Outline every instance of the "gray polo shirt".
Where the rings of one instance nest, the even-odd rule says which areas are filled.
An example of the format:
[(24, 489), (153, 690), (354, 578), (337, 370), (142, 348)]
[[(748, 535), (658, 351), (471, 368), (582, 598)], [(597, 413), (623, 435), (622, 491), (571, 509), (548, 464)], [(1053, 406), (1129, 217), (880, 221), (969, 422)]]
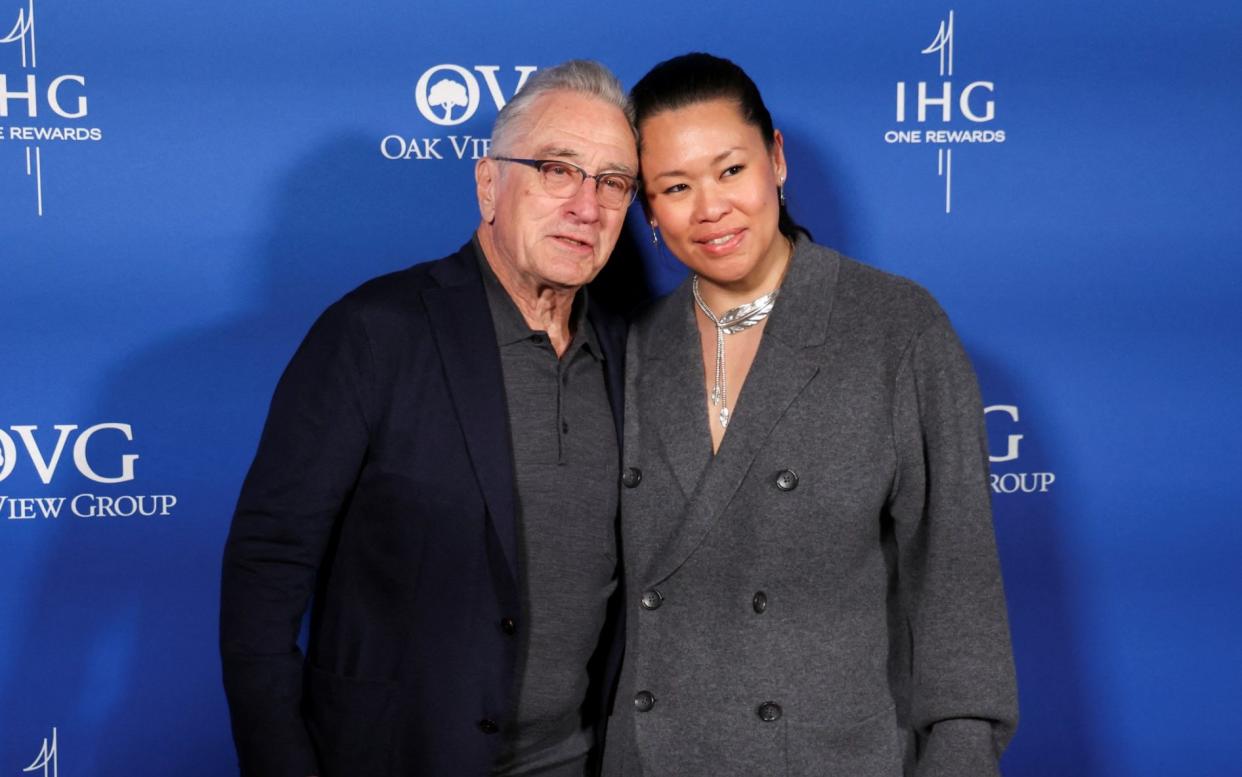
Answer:
[(587, 294), (580, 290), (572, 310), (573, 340), (559, 360), (545, 332), (532, 331), (480, 253), (480, 264), (501, 357), (515, 471), (522, 612), (513, 637), (521, 640), (518, 656), (516, 713), (494, 774), (513, 777), (538, 774), (542, 777), (583, 777), (594, 734), (584, 721), (583, 705), (589, 682), (587, 664), (598, 643), (608, 600), (616, 585), (617, 560), (615, 526), (618, 502), (619, 456), (615, 428), (607, 393), (602, 352), (586, 315)]

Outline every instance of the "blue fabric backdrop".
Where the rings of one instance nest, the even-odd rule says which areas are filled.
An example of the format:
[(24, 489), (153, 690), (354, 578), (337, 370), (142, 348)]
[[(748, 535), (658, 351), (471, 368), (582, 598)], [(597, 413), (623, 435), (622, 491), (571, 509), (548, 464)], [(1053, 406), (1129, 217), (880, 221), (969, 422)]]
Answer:
[[(363, 278), (451, 252), (476, 224), (471, 167), (498, 108), (530, 69), (581, 56), (608, 63), (629, 86), (655, 61), (696, 48), (735, 58), (757, 80), (787, 141), (792, 211), (825, 244), (926, 285), (949, 311), (981, 375), (996, 476), (994, 502), (1021, 688), (1022, 726), (1004, 762), (1007, 775), (1236, 775), (1240, 598), (1239, 382), (1242, 168), (1235, 134), (1242, 116), (1242, 7), (1230, 0), (1105, 2), (753, 2), (592, 4), (561, 2), (233, 4), (0, 0), (0, 570), (0, 774), (123, 775), (222, 775), (234, 766), (215, 646), (219, 558), (231, 511), (278, 373), (316, 313)], [(644, 255), (650, 288), (667, 290), (680, 276), (670, 256)]]

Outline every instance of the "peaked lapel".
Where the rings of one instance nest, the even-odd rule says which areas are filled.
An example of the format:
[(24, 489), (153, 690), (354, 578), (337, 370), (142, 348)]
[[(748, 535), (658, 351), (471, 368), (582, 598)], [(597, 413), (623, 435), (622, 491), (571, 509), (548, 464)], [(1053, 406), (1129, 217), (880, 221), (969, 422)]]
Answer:
[[(839, 265), (839, 256), (800, 237), (778, 301), (765, 328), (761, 343), (735, 406), (735, 413), (718, 451), (698, 479), (684, 511), (679, 531), (652, 563), (646, 584), (656, 585), (675, 573), (698, 547), (726, 510), (771, 432), (800, 393), (821, 369), (826, 369), (809, 349), (824, 345)], [(687, 397), (691, 398), (697, 420), (710, 452), (701, 370), (701, 347), (695, 330), (692, 349), (683, 341), (669, 340), (671, 360), (692, 365), (695, 376), (693, 387), (683, 385), (687, 380), (684, 368), (671, 364), (659, 371), (671, 377), (653, 380), (652, 389), (659, 390), (657, 405), (685, 412)], [(664, 441), (675, 470), (690, 470), (684, 463), (686, 455), (699, 456), (684, 443)], [(694, 329), (693, 310), (689, 313), (690, 328)]]
[(710, 431), (704, 407), (700, 341), (691, 300), (690, 283), (688, 278), (662, 305), (648, 326), (649, 338), (663, 345), (653, 356), (641, 382), (640, 395), (655, 399), (653, 417), (666, 457), (686, 498), (693, 494), (703, 473), (712, 460)]
[(477, 263), (479, 259), (473, 241), (430, 271), (441, 286), (424, 290), (422, 294), (459, 423), (464, 435), (475, 474), (514, 583), (518, 580), (517, 555), (517, 527), (514, 470), (501, 364), (494, 327)]

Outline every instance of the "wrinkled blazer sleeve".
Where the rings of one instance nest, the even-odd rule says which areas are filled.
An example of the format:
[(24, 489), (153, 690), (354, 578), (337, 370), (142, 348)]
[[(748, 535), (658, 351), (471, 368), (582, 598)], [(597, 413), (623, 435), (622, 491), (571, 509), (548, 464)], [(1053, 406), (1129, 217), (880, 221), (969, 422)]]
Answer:
[(370, 382), (373, 374), (369, 341), (358, 316), (352, 314), (348, 297), (328, 309), (313, 326), (286, 369), (276, 389), (255, 460), (244, 483), (224, 553), (221, 597), (220, 638), (224, 682), (242, 774), (266, 777), (305, 777), (318, 773), (316, 755), (302, 717), (303, 656), (296, 643), (300, 625), (337, 518), (355, 482), (367, 448)]
[(897, 373), (893, 419), (898, 469), (890, 501), (898, 548), (898, 590), (910, 641), (910, 725), (918, 737), (917, 777), (982, 777), (999, 774), (998, 760), (1017, 723), (1016, 688), (1004, 596), (991, 517), (986, 440), (980, 396), (974, 372), (945, 315), (937, 308), (932, 319), (909, 343)]

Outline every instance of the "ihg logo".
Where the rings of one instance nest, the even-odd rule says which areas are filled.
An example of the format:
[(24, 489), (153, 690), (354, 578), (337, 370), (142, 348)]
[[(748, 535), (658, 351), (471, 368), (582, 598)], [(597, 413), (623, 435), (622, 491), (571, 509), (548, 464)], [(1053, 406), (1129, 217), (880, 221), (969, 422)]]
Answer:
[[(56, 115), (63, 118), (76, 119), (86, 117), (88, 110), (88, 102), (83, 90), (86, 85), (86, 77), (76, 74), (57, 75), (44, 84), (34, 73), (28, 73), (11, 81), (8, 74), (0, 73), (0, 118), (8, 118), (10, 114), (10, 103), (14, 101), (24, 102), (26, 107), (25, 114), (27, 118), (39, 118), (40, 99)], [(33, 70), (37, 67), (35, 12), (34, 0), (29, 0), (27, 7), (18, 10), (16, 21), (11, 30), (0, 39), (0, 45), (8, 44), (20, 52), (21, 68)], [(71, 83), (72, 95), (62, 94), (62, 88)]]
[[(947, 124), (953, 117), (954, 84), (946, 79), (940, 85), (939, 94), (929, 89), (927, 81), (918, 81), (917, 86), (917, 97), (915, 103), (918, 123), (926, 122), (929, 108), (940, 107), (941, 120)], [(995, 85), (992, 81), (977, 80), (968, 84), (957, 93), (956, 104), (961, 116), (971, 122), (978, 123), (991, 122), (995, 117), (995, 101), (989, 98), (982, 102), (982, 111), (972, 101), (972, 95), (977, 91), (981, 90), (991, 96), (995, 90)], [(939, 73), (942, 78), (952, 78), (954, 69), (954, 12), (950, 11), (947, 19), (941, 22), (936, 37), (921, 53), (927, 55), (939, 55)], [(907, 120), (907, 85), (904, 80), (896, 83), (896, 121), (901, 124)]]

